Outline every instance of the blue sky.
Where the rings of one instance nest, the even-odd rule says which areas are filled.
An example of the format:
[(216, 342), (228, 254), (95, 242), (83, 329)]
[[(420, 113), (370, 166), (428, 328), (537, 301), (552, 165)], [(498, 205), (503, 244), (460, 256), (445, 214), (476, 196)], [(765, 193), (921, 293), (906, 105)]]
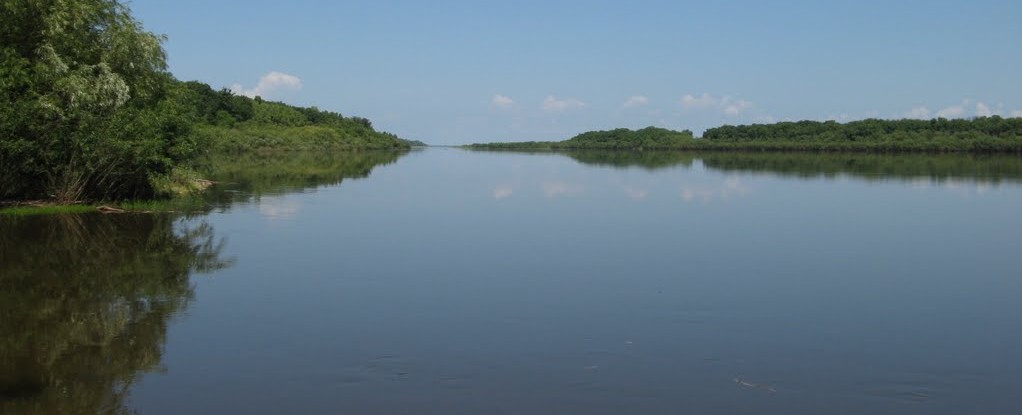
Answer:
[(181, 80), (196, 80), (248, 94), (370, 118), (378, 129), (437, 145), (493, 141), (560, 140), (588, 130), (651, 125), (697, 132), (719, 125), (810, 119), (969, 117), (990, 114), (1022, 116), (1022, 3), (1018, 1), (684, 1), (375, 1), (357, 2), (293, 1), (135, 0), (130, 6), (148, 30), (165, 35), (171, 71)]

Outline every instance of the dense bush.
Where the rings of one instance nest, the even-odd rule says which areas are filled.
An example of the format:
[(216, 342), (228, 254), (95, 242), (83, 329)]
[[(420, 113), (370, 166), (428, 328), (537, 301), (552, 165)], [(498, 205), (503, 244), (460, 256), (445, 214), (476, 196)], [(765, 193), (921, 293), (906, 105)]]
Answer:
[(302, 108), (235, 95), (226, 89), (217, 91), (200, 82), (179, 82), (168, 73), (162, 37), (143, 30), (124, 3), (113, 0), (0, 0), (0, 199), (50, 199), (62, 202), (103, 199), (150, 198), (187, 186), (169, 185), (191, 176), (187, 168), (196, 157), (217, 147), (235, 151), (270, 147), (332, 149), (377, 148), (408, 148), (409, 143), (392, 135), (374, 131), (369, 120), (311, 108)]
[(121, 2), (109, 0), (3, 0), (0, 4), (0, 197), (43, 198), (72, 201), (84, 198), (151, 197), (155, 192), (150, 179), (169, 174), (175, 165), (192, 156), (188, 121), (178, 103), (168, 99), (168, 86), (172, 79), (167, 71), (160, 36), (144, 31)]

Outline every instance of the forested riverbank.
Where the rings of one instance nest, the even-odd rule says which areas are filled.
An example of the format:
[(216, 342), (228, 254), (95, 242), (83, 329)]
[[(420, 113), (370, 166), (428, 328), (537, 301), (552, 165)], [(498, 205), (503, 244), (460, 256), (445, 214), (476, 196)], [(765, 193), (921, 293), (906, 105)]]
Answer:
[(1006, 118), (991, 116), (971, 119), (895, 120), (870, 119), (845, 123), (808, 121), (733, 126), (729, 125), (708, 129), (701, 138), (696, 138), (687, 130), (681, 132), (652, 127), (633, 131), (625, 129), (587, 132), (567, 140), (556, 142), (507, 142), (472, 144), (466, 147), (474, 149), (551, 150), (614, 149), (647, 150), (662, 149), (685, 150), (754, 151), (888, 152), (965, 153), (1007, 153), (1022, 154), (1022, 118)]
[(200, 180), (195, 163), (211, 154), (237, 154), (255, 151), (303, 150), (329, 151), (409, 148), (412, 143), (374, 129), (370, 120), (312, 108), (300, 107), (237, 95), (226, 89), (217, 90), (199, 81), (180, 82), (168, 71), (162, 36), (144, 30), (124, 3), (110, 0), (61, 1), (0, 1), (0, 201), (36, 201), (43, 204), (169, 198), (202, 190), (210, 181)]

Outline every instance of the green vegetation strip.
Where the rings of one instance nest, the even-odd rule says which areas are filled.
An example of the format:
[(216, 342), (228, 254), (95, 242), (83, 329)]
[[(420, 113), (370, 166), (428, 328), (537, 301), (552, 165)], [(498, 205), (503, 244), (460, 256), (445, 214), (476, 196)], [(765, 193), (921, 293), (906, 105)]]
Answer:
[(641, 150), (658, 149), (736, 151), (788, 151), (855, 152), (932, 152), (1009, 153), (1022, 154), (1022, 118), (1005, 118), (994, 116), (971, 119), (897, 120), (871, 119), (846, 123), (806, 121), (738, 126), (724, 126), (707, 130), (701, 138), (695, 138), (690, 131), (675, 131), (652, 127), (634, 131), (625, 129), (588, 132), (564, 141), (554, 142), (514, 142), (475, 144), (466, 147), (472, 149), (547, 150), (620, 149)]
[(201, 82), (176, 80), (168, 71), (162, 37), (144, 30), (125, 2), (110, 0), (82, 0), (72, 1), (24, 0), (0, 2), (0, 200), (43, 200), (60, 205), (84, 201), (160, 200), (196, 193), (196, 162), (212, 153), (232, 154), (270, 150), (300, 150), (329, 151), (409, 148), (414, 144), (388, 133), (376, 131), (368, 119), (237, 95), (226, 89), (216, 90)]

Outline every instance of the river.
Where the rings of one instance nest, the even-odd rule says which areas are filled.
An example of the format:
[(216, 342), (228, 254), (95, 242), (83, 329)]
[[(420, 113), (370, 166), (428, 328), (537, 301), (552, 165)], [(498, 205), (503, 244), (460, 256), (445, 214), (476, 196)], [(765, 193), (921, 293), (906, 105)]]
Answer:
[(283, 156), (216, 163), (209, 173), (221, 183), (207, 195), (209, 209), (193, 213), (0, 217), (0, 413), (313, 414), (1016, 414), (1022, 400), (1022, 158), (1007, 156), (478, 152), (449, 148), (431, 148), (407, 153)]

